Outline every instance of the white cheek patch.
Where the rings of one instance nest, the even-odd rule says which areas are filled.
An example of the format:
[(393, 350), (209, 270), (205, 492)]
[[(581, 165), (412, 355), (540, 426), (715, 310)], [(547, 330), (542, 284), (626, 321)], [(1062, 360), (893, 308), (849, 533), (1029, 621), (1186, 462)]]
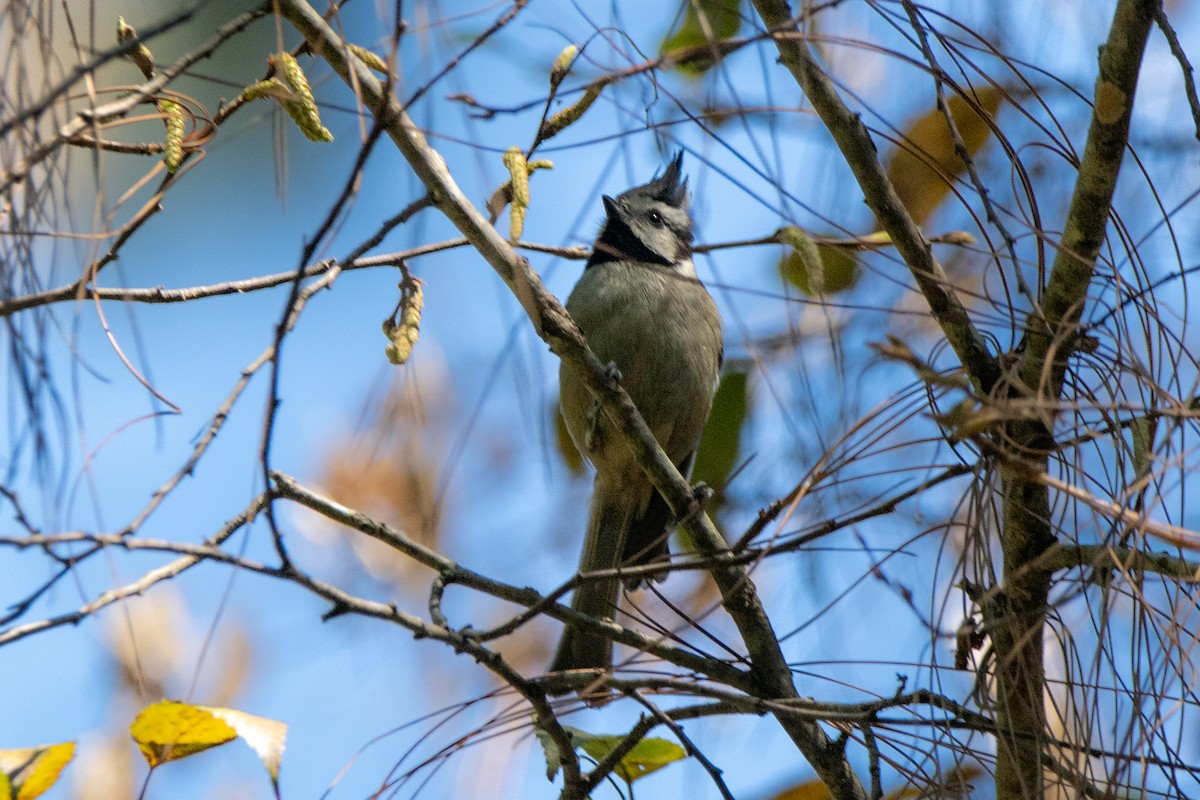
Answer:
[(675, 272), (684, 277), (695, 280), (698, 279), (697, 273), (691, 258), (685, 258), (676, 261), (673, 265)]

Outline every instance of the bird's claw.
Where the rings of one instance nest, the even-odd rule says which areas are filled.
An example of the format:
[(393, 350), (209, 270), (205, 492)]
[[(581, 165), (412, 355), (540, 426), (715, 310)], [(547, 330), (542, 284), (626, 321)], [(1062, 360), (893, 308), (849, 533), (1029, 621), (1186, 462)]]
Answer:
[(613, 388), (619, 385), (622, 380), (622, 375), (615, 362), (609, 361), (605, 368), (605, 375), (606, 379)]

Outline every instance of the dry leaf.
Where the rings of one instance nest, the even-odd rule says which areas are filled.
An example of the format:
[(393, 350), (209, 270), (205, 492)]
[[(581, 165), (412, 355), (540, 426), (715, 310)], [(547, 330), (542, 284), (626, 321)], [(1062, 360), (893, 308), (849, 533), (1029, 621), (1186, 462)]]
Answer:
[(224, 708), (202, 707), (214, 716), (226, 722), (236, 730), (238, 735), (253, 749), (267, 769), (273, 784), (277, 789), (279, 771), (286, 744), (287, 725), (283, 722), (253, 715), (232, 709)]
[[(915, 221), (921, 225), (949, 194), (951, 181), (966, 170), (966, 165), (956, 151), (951, 131), (941, 110), (936, 107), (914, 121), (904, 132), (904, 143), (893, 155), (888, 168), (888, 177)], [(951, 115), (966, 147), (967, 153), (972, 156), (979, 152), (992, 136), (990, 120), (998, 110), (1003, 96), (998, 88), (989, 87), (976, 91), (973, 99), (983, 114), (976, 110), (976, 106), (958, 95), (951, 95), (947, 101)]]

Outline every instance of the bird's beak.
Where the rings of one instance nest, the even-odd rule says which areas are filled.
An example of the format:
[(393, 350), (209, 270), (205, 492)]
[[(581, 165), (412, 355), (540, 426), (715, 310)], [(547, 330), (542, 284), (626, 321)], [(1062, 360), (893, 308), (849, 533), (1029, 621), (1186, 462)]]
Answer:
[(602, 198), (606, 213), (609, 217), (614, 217), (619, 215), (619, 208), (616, 200), (610, 196), (604, 195)]

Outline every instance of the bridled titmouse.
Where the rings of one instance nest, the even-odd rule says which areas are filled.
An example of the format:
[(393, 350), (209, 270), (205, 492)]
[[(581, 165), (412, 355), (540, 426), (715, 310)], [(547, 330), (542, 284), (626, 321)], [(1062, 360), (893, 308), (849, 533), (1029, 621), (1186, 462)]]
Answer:
[[(710, 409), (723, 355), (721, 321), (714, 301), (698, 279), (691, 259), (692, 229), (687, 182), (681, 179), (682, 151), (660, 176), (615, 198), (603, 196), (606, 217), (584, 272), (565, 305), (595, 354), (619, 372), (620, 381), (660, 445), (684, 476), (688, 476)], [(579, 573), (668, 561), (668, 533), (673, 521), (671, 511), (571, 366), (563, 362), (560, 368), (560, 402), (566, 426), (577, 448), (597, 469)], [(566, 626), (551, 671), (612, 667), (612, 644), (609, 638)], [(574, 592), (572, 609), (596, 618), (616, 618), (619, 579), (583, 582)], [(636, 588), (640, 579), (628, 579), (625, 585)]]

